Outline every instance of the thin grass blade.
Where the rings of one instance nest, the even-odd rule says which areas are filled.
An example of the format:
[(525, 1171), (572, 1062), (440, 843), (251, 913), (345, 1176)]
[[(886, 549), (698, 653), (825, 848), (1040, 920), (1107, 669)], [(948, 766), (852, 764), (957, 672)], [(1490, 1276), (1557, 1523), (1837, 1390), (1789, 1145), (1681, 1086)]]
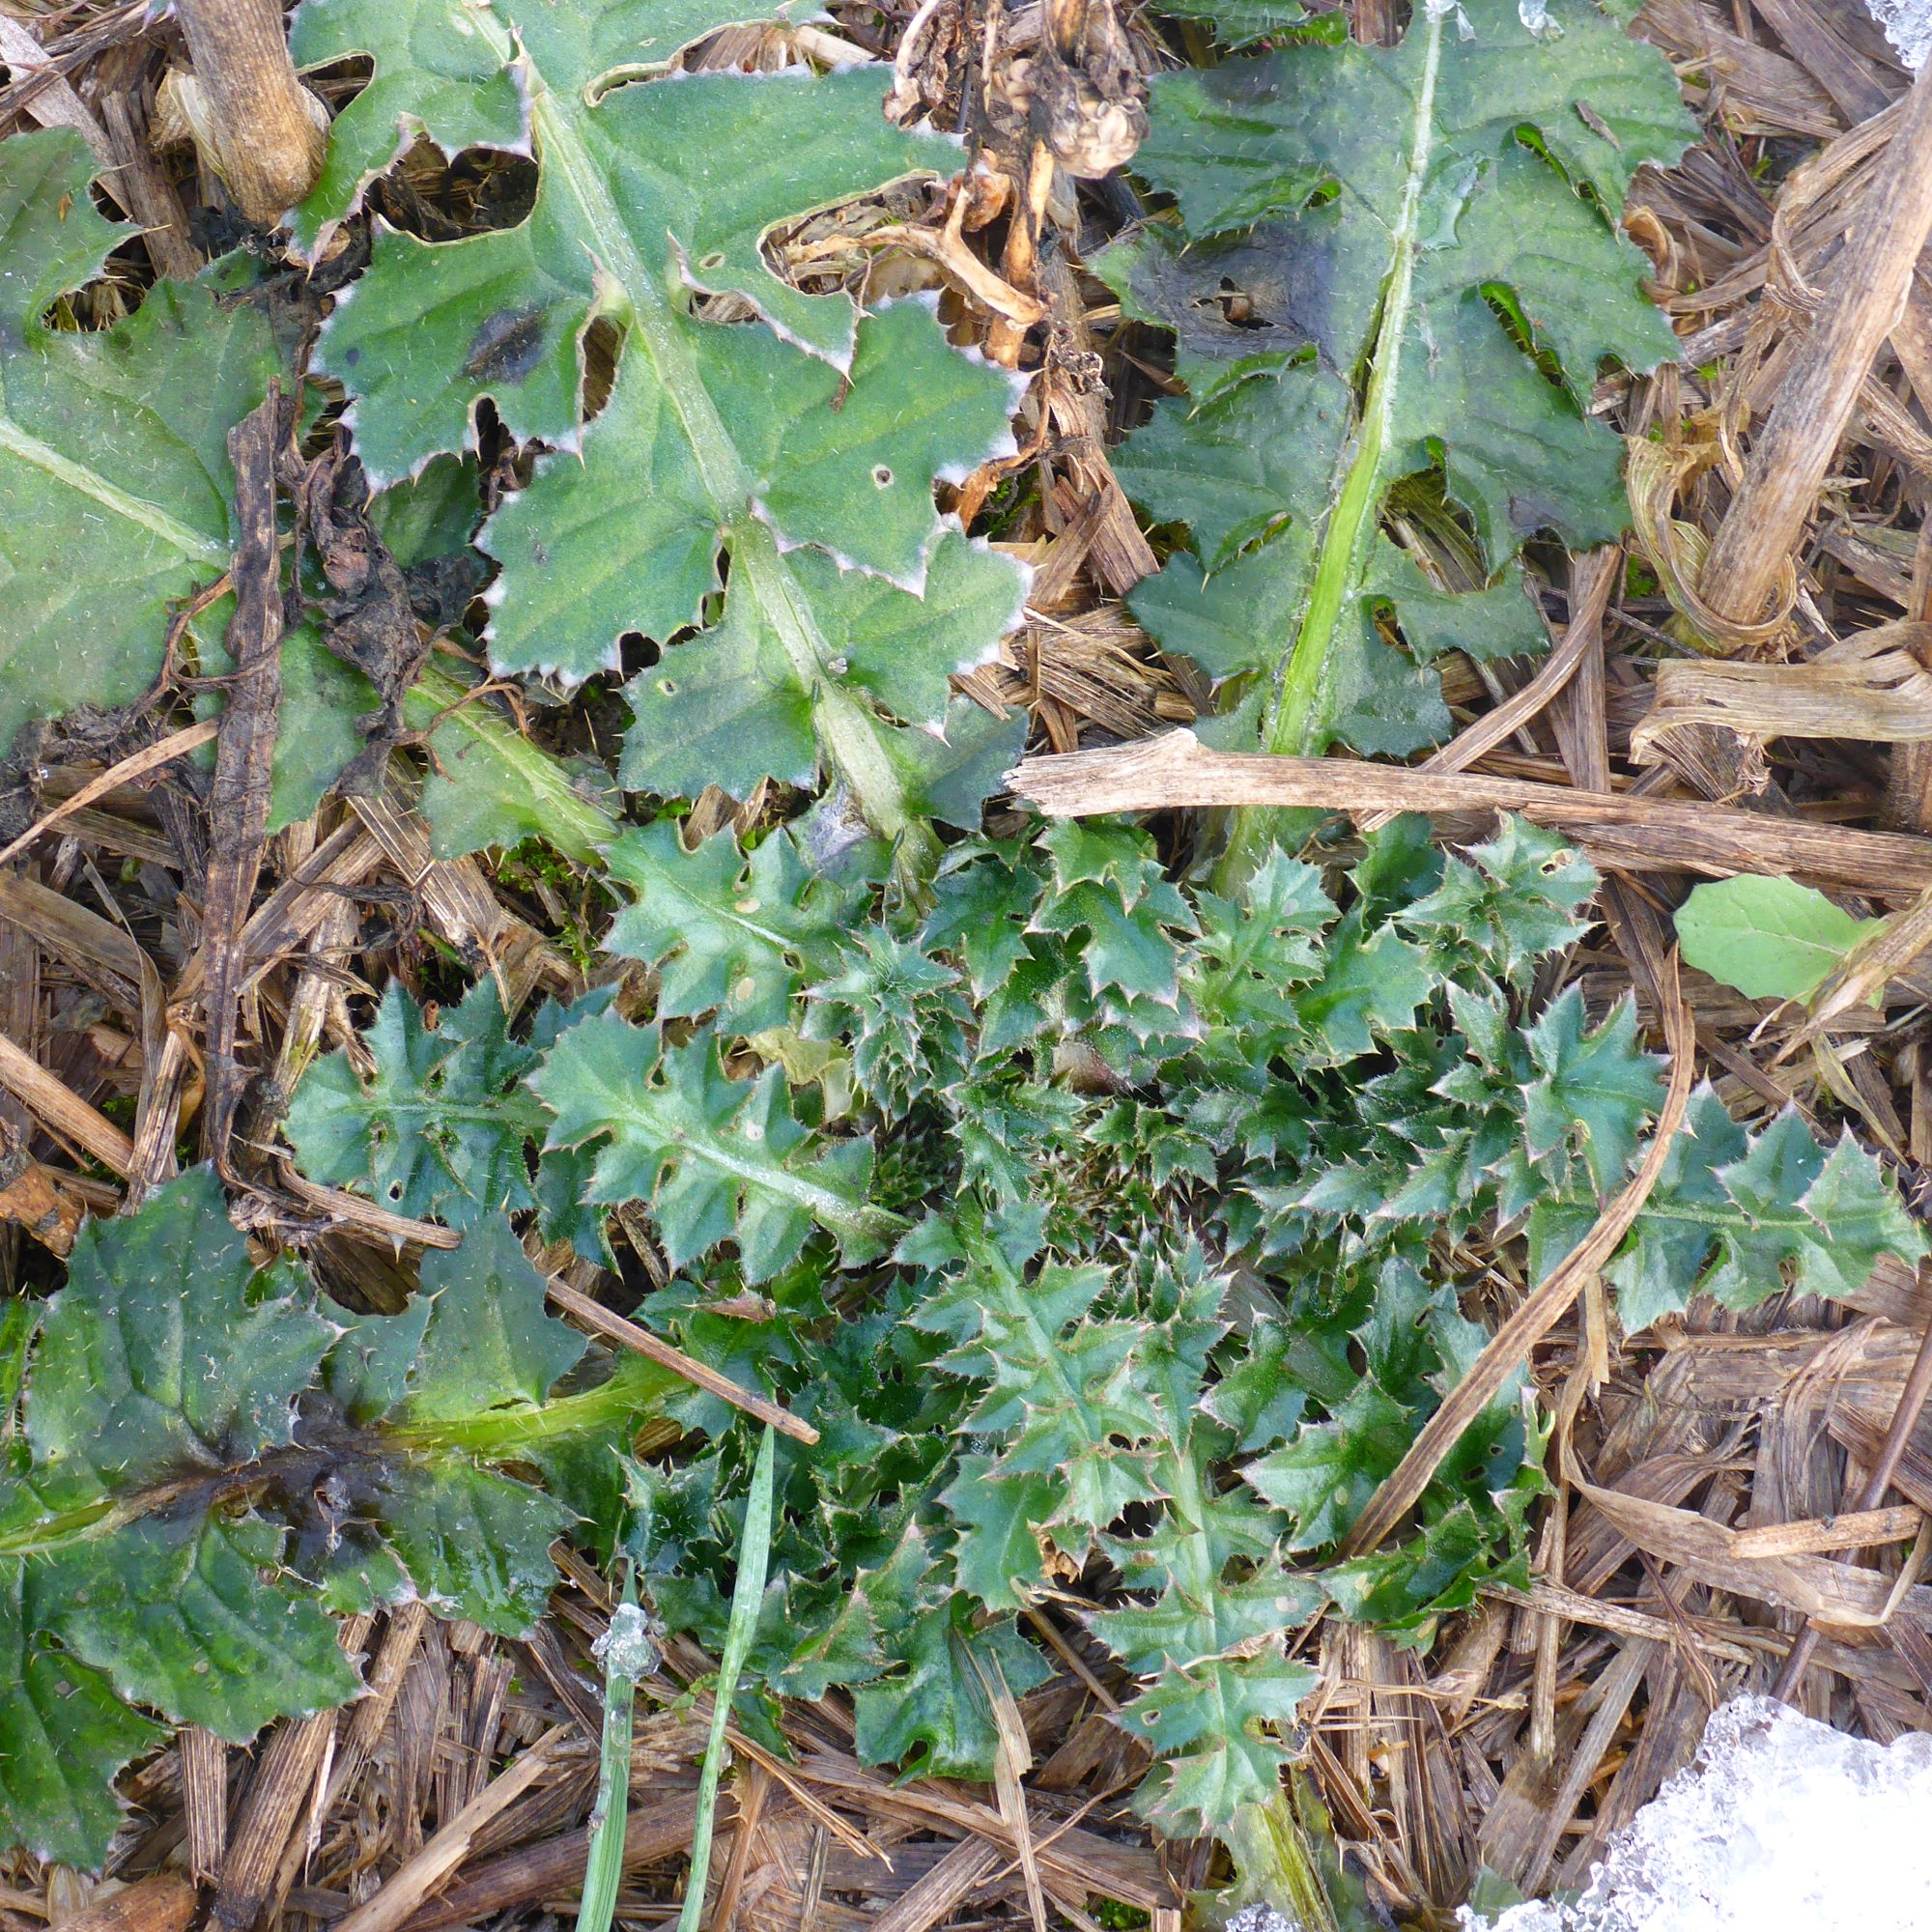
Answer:
[(768, 1565), (774, 1483), (775, 1432), (766, 1426), (749, 1492), (729, 1623), (714, 1695), (714, 1713), (700, 1777), (688, 1891), (677, 1932), (697, 1932), (704, 1901), (719, 1786), (726, 1751), (726, 1729), (736, 1683), (748, 1653), (763, 1597)]
[(606, 1667), (606, 1701), (602, 1739), (599, 1786), (583, 1889), (577, 1922), (578, 1932), (609, 1932), (621, 1880), (626, 1831), (636, 1688), (639, 1680), (656, 1668), (659, 1657), (648, 1615), (638, 1604), (635, 1566), (628, 1567), (623, 1594), (598, 1649)]

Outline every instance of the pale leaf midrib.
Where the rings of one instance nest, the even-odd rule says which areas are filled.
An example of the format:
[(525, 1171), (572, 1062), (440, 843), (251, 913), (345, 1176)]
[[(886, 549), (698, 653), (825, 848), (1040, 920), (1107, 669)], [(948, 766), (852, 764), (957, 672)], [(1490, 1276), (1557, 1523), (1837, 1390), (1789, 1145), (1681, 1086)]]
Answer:
[(681, 1157), (694, 1158), (766, 1194), (778, 1196), (808, 1213), (818, 1225), (836, 1233), (866, 1235), (878, 1233), (887, 1220), (896, 1224), (898, 1217), (888, 1215), (865, 1203), (856, 1203), (775, 1162), (767, 1164), (737, 1153), (717, 1137), (693, 1133), (686, 1129), (662, 1143)]
[[(1426, 4), (1418, 10), (1409, 33), (1425, 35), (1422, 70), (1410, 129), (1402, 200), (1390, 237), (1391, 258), (1370, 360), (1369, 381), (1344, 479), (1321, 538), (1302, 620), (1264, 729), (1264, 750), (1275, 754), (1306, 754), (1318, 750), (1330, 700), (1329, 668), (1336, 630), (1350, 582), (1359, 575), (1362, 554), (1375, 535), (1380, 474), (1401, 370), (1401, 350), (1410, 320), (1422, 194), (1435, 144), (1435, 99), (1445, 16)], [(1216, 884), (1225, 892), (1244, 881), (1261, 857), (1279, 813), (1252, 808), (1237, 813)]]
[[(794, 676), (811, 699), (816, 736), (869, 821), (884, 835), (900, 841), (902, 867), (919, 875), (930, 874), (939, 851), (930, 832), (915, 814), (875, 723), (836, 679), (830, 668), (837, 653), (821, 634), (770, 528), (753, 511), (753, 480), (682, 343), (668, 298), (637, 250), (577, 125), (579, 114), (592, 111), (552, 90), (526, 57), (532, 119), (545, 169), (556, 168), (598, 248), (600, 265), (624, 292), (639, 345), (678, 416), (732, 551), (734, 569), (744, 572), (783, 650)], [(514, 41), (493, 11), (478, 20), (506, 67), (518, 56)]]
[(94, 469), (68, 457), (25, 430), (11, 417), (0, 412), (0, 450), (14, 456), (76, 494), (85, 496), (121, 520), (145, 529), (179, 552), (185, 559), (226, 570), (230, 559), (230, 546), (188, 526), (158, 505), (115, 485)]

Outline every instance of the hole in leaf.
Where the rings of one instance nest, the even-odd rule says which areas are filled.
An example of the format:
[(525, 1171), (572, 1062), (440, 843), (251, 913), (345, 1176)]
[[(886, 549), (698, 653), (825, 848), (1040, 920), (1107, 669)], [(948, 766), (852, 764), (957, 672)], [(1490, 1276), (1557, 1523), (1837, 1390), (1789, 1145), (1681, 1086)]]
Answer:
[(724, 266), (726, 258), (723, 251), (712, 251), (699, 259), (697, 265), (699, 269), (708, 271), (715, 270)]
[(876, 487), (883, 489), (890, 487), (894, 479), (893, 470), (887, 466), (882, 464), (874, 467), (872, 473), (872, 479)]
[(622, 348), (622, 333), (611, 318), (600, 316), (593, 321), (582, 339), (583, 405), (586, 421), (595, 419), (605, 408), (614, 385)]
[(1482, 286), (1480, 293), (1513, 345), (1529, 359), (1546, 382), (1567, 397), (1569, 392), (1562, 367), (1552, 350), (1537, 340), (1534, 327), (1514, 291), (1505, 284), (1488, 283)]
[(534, 206), (539, 177), (538, 165), (532, 156), (488, 148), (464, 150), (450, 163), (442, 193), (443, 207), (468, 232), (513, 227), (526, 219)]

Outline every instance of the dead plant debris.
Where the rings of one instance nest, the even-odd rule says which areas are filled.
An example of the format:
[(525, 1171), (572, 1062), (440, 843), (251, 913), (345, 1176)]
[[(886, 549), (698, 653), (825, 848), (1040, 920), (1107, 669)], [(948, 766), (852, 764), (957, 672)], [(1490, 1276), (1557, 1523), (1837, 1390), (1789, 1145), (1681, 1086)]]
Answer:
[[(1441, 658), (1450, 744), (1415, 765), (1223, 754), (1175, 732), (1212, 716), (1214, 692), (1192, 659), (1163, 654), (1123, 600), (1166, 557), (1173, 532), (1136, 518), (1109, 452), (1176, 384), (1173, 349), (1089, 265), (1151, 215), (1131, 174), (1151, 77), (1212, 59), (1207, 27), (1092, 0), (836, 0), (821, 21), (724, 29), (681, 56), (694, 72), (865, 65), (896, 120), (963, 131), (972, 160), (957, 182), (908, 181), (763, 238), (772, 265), (803, 292), (929, 297), (953, 339), (1025, 379), (1013, 447), (943, 487), (942, 506), (1032, 572), (1022, 613), (956, 693), (1028, 732), (1013, 790), (1050, 811), (1164, 812), (1177, 854), (1212, 836), (1193, 809), (1317, 805), (1367, 827), (1407, 809), (1474, 838), (1505, 809), (1570, 835), (1606, 874), (1602, 929), (1559, 967), (1596, 1013), (1634, 991), (1641, 1026), (1748, 1125), (1791, 1108), (1827, 1139), (1847, 1125), (1922, 1209), (1932, 1170), (1932, 734), (1926, 703), (1932, 613), (1932, 292), (1919, 258), (1931, 104), (1859, 8), (1817, 0), (1649, 0), (1636, 30), (1669, 56), (1703, 136), (1676, 168), (1639, 173), (1627, 215), (1684, 360), (1598, 382), (1593, 412), (1630, 440), (1634, 536), (1581, 555), (1530, 553), (1549, 660)], [(385, 985), (429, 1008), (487, 979), (509, 1012), (605, 978), (590, 936), (609, 911), (584, 874), (510, 845), (439, 857), (420, 793), (461, 772), (464, 709), (484, 706), (581, 773), (584, 811), (604, 810), (615, 698), (595, 679), (567, 707), (470, 684), (460, 633), (477, 586), (401, 566), (324, 388), (267, 405), (237, 431), (239, 650), (218, 725), (180, 722), (198, 685), (173, 658), (152, 702), (24, 733), (0, 800), (0, 1268), (14, 1296), (52, 1285), (81, 1225), (151, 1195), (198, 1137), (262, 1243), (298, 1242), (325, 1284), (357, 1308), (395, 1311), (443, 1226), (296, 1172), (276, 1126), (302, 1071), (328, 1047), (368, 1060), (360, 1027)], [(1314, 1671), (1294, 1802), (1356, 1922), (1444, 1927), (1483, 1868), (1526, 1891), (1580, 1884), (1611, 1835), (1691, 1753), (1705, 1713), (1736, 1690), (1776, 1688), (1813, 1715), (1882, 1741), (1932, 1726), (1932, 1412), (1923, 1407), (1932, 1276), (1888, 1262), (1843, 1302), (1783, 1292), (1742, 1315), (1709, 1301), (1625, 1334), (1596, 1271), (1620, 1231), (1608, 1219), (1549, 1297), (1506, 1244), (1462, 1258), (1481, 1289), (1463, 1306), (1517, 1352), (1477, 1365), (1457, 1415), (1523, 1363), (1556, 1429), (1528, 1589), (1494, 1583), (1417, 1650), (1330, 1614), (1295, 1639)], [(99, 1877), (15, 1853), (0, 1874), (3, 1932), (547, 1930), (574, 1915), (591, 1834), (611, 1589), (599, 1567), (560, 1543), (550, 1618), (522, 1642), (404, 1604), (343, 1624), (368, 1690), (342, 1710), (281, 1721), (244, 1750), (190, 1726), (123, 1777), (128, 1818)], [(863, 1764), (848, 1696), (791, 1701), (735, 1748), (707, 1885), (712, 1932), (930, 1932), (1037, 1925), (1179, 1928), (1190, 1897), (1224, 1876), (1213, 1842), (1152, 1839), (1126, 1807), (1149, 1753), (1115, 1722), (1128, 1679), (1084, 1626), (1072, 1577), (1027, 1613), (1047, 1680), (1011, 1698), (1002, 1780), (895, 1779)], [(9, 1), (0, 17), (0, 133), (75, 128), (102, 162), (101, 194), (139, 227), (57, 320), (94, 331), (239, 246), (277, 334), (301, 343), (370, 252), (373, 213), (347, 218), (304, 266), (242, 217), (180, 95), (192, 77), (182, 29), (140, 0)], [(1674, 970), (1668, 915), (1695, 879), (1763, 871), (1818, 886), (1854, 912), (1904, 914), (1806, 1013)], [(668, 1926), (681, 1915), (715, 1659), (678, 1637), (640, 1687), (616, 1919)], [(273, 674), (285, 622), (307, 618), (375, 690), (341, 783), (270, 833), (269, 750), (290, 704)], [(386, 228), (439, 242), (502, 226), (532, 190), (516, 156), (405, 153), (373, 198)], [(621, 1211), (610, 1266), (535, 1237), (563, 1309), (622, 1342), (666, 1267), (643, 1217)], [(486, 506), (530, 482), (531, 459), (485, 404), (472, 459)], [(1351, 0), (1273, 28), (1395, 43), (1406, 9)], [(783, 781), (696, 798), (696, 830), (775, 824)], [(284, 610), (278, 492), (321, 576)], [(338, 115), (369, 78), (354, 60), (307, 77)], [(1422, 1469), (1370, 1509), (1378, 1536), (1414, 1500)], [(459, 672), (441, 698), (411, 712), (425, 665)], [(592, 334), (588, 382), (608, 395), (614, 350)], [(492, 355), (531, 352), (512, 317)]]

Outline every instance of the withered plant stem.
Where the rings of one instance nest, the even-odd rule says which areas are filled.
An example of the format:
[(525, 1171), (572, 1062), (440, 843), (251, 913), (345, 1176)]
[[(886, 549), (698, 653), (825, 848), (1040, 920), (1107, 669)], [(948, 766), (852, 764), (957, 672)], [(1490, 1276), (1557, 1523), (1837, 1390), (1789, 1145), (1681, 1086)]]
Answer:
[(1900, 113), (1890, 143), (1874, 168), (1826, 302), (1793, 362), (1766, 428), (1753, 444), (1740, 489), (1727, 510), (1701, 575), (1700, 593), (1713, 610), (1735, 622), (1749, 623), (1763, 616), (1779, 573), (1798, 544), (1844, 432), (1861, 386), (1903, 311), (1916, 261), (1932, 228), (1932, 66), (1921, 70)]
[(1601, 869), (1686, 871), (1714, 876), (1782, 872), (1826, 890), (1847, 890), (1901, 901), (1932, 889), (1932, 850), (1922, 838), (1748, 812), (1736, 809), (1486, 776), (1441, 773), (1345, 758), (1214, 753), (1185, 729), (1139, 742), (1071, 753), (1032, 755), (1006, 776), (1011, 789), (1050, 816), (1073, 816), (1212, 807), (1313, 808), (1363, 816), (1412, 811), (1450, 817), (1514, 812), (1573, 838)]
[(321, 172), (327, 141), (316, 103), (295, 74), (278, 0), (179, 0), (178, 13), (209, 117), (206, 129), (218, 151), (211, 156), (243, 216), (259, 226), (270, 226), (306, 195)]
[[(1882, 1450), (1858, 1496), (1848, 1507), (1856, 1513), (1876, 1510), (1882, 1503), (1932, 1390), (1932, 1322), (1928, 1322), (1891, 1420)], [(1807, 1622), (1790, 1648), (1773, 1693), (1781, 1700), (1795, 1703), (1820, 1636), (1816, 1625)], [(1921, 1283), (1928, 1278), (1928, 1264), (1920, 1263)]]

